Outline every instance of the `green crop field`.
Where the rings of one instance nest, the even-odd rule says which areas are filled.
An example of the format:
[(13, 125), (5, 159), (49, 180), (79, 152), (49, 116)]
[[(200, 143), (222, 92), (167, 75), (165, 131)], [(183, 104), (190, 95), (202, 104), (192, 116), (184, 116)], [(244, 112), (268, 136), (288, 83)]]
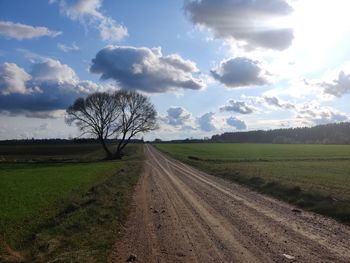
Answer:
[(0, 209), (0, 231), (7, 241), (24, 241), (20, 238), (26, 238), (34, 231), (36, 227), (55, 215), (64, 208), (62, 205), (69, 201), (73, 194), (85, 192), (97, 181), (103, 179), (112, 171), (118, 169), (118, 164), (114, 162), (103, 162), (99, 163), (77, 164), (54, 164), (50, 165), (44, 164), (10, 164), (0, 165), (0, 198), (1, 202)]
[[(24, 254), (41, 255), (49, 254), (44, 260), (48, 260), (63, 253), (68, 258), (72, 258), (74, 253), (84, 248), (88, 251), (94, 251), (94, 255), (77, 255), (81, 259), (88, 257), (93, 260), (104, 258), (114, 242), (119, 225), (126, 217), (129, 205), (130, 194), (137, 181), (140, 171), (142, 156), (142, 147), (138, 145), (128, 145), (125, 158), (120, 161), (101, 161), (103, 154), (99, 145), (77, 145), (0, 145), (0, 155), (4, 161), (0, 162), (0, 263), (3, 255), (10, 254), (14, 251), (20, 251)], [(42, 247), (48, 247), (52, 240), (60, 243), (55, 252), (43, 250)], [(97, 233), (88, 231), (92, 228), (95, 229)], [(106, 225), (100, 223), (103, 217)], [(10, 256), (9, 261), (14, 260)], [(35, 259), (25, 259), (30, 261)]]
[(169, 151), (173, 155), (177, 155), (181, 157), (195, 156), (201, 159), (214, 160), (241, 161), (248, 160), (252, 161), (263, 160), (281, 160), (289, 159), (294, 160), (317, 159), (350, 159), (350, 145), (313, 145), (291, 144), (236, 144), (222, 143), (192, 144), (157, 144), (157, 147), (165, 151)]
[(305, 208), (331, 216), (350, 223), (350, 145), (311, 145), (247, 144), (156, 144), (157, 148), (191, 165), (215, 175), (247, 185), (255, 189), (298, 205)]

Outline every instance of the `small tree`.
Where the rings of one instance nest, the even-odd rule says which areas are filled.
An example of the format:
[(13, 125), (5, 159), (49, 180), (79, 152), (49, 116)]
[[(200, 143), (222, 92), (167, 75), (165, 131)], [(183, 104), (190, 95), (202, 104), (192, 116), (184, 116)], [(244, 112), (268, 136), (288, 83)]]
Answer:
[(117, 102), (111, 94), (98, 92), (90, 95), (85, 98), (78, 98), (67, 110), (67, 115), (66, 122), (69, 124), (75, 123), (82, 133), (81, 135), (89, 134), (99, 139), (107, 155), (107, 158), (111, 158), (113, 155), (109, 148), (107, 147), (106, 140), (116, 133), (116, 122), (119, 118), (121, 114), (120, 107), (119, 108)]
[[(156, 112), (153, 105), (147, 97), (134, 91), (118, 91), (113, 94), (103, 93), (95, 93), (90, 95), (85, 98), (78, 98), (67, 110), (67, 116), (66, 120), (68, 124), (75, 123), (82, 132), (82, 135), (89, 134), (99, 139), (107, 155), (107, 158), (121, 158), (123, 150), (133, 137), (139, 134), (148, 132), (157, 128), (156, 121)], [(117, 138), (117, 147), (115, 152), (111, 151), (106, 144), (106, 140), (112, 137)]]

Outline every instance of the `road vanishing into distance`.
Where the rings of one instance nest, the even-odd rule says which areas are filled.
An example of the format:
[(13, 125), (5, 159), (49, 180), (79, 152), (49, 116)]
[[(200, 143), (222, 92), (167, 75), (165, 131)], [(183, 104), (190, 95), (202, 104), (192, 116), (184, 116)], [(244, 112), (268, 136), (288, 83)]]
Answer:
[(136, 259), (129, 255), (135, 255), (137, 262), (250, 262), (350, 262), (350, 228), (335, 221), (313, 213), (301, 211), (290, 205), (265, 196), (238, 185), (207, 174), (175, 160), (160, 152), (150, 145), (145, 145), (146, 160), (144, 172), (136, 188), (133, 207), (121, 238), (116, 245), (111, 256), (111, 262), (124, 262)]

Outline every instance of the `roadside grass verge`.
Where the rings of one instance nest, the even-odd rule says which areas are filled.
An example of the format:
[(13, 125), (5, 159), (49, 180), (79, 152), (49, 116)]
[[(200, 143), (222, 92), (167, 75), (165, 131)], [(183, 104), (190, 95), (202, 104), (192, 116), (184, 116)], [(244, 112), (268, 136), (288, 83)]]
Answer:
[(40, 164), (1, 164), (0, 177), (0, 188), (6, 190), (0, 196), (0, 209), (0, 229), (2, 236), (2, 247), (0, 244), (0, 261), (50, 262), (105, 262), (110, 250), (115, 242), (121, 223), (125, 220), (128, 213), (130, 199), (132, 191), (137, 182), (142, 168), (143, 150), (141, 145), (130, 145), (127, 149), (127, 153), (123, 161), (111, 161), (88, 163)]
[[(188, 164), (196, 167), (206, 172), (247, 186), (262, 193), (267, 194), (296, 205), (304, 209), (316, 212), (336, 219), (344, 223), (350, 224), (350, 161), (346, 155), (350, 146), (322, 145), (274, 145), (218, 144), (214, 145), (210, 144), (158, 144), (157, 148)], [(239, 150), (242, 154), (239, 160)], [(222, 145), (221, 152), (218, 146)], [(180, 147), (184, 147), (183, 152)], [(250, 154), (252, 158), (248, 159)]]

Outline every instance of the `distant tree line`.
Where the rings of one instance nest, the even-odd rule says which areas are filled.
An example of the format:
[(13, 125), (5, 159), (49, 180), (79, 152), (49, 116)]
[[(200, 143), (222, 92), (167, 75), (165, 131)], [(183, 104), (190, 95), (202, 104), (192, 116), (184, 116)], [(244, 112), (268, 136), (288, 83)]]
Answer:
[[(205, 143), (203, 142), (209, 143), (212, 141), (210, 140), (198, 139), (188, 138), (181, 140), (182, 139), (172, 140), (166, 140), (164, 141), (158, 138), (154, 140), (150, 143), (163, 144), (162, 143), (166, 144), (167, 143), (174, 143), (172, 144), (181, 143)], [(149, 143), (151, 142), (147, 141), (147, 143)]]
[(246, 143), (270, 143), (293, 144), (301, 143), (314, 144), (350, 144), (350, 122), (345, 122), (343, 123), (337, 123), (324, 125), (320, 125), (312, 127), (292, 128), (268, 130), (266, 131), (262, 130), (243, 132), (229, 132), (212, 136), (211, 141), (214, 142)]

